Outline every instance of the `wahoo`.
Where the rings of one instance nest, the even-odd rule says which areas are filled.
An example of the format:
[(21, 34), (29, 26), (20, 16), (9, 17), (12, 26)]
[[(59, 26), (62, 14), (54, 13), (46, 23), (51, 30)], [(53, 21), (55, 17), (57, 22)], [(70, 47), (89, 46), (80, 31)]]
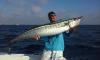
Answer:
[(79, 25), (80, 23), (81, 17), (76, 17), (78, 18), (67, 19), (60, 22), (58, 22), (54, 24), (48, 24), (37, 27), (25, 32), (14, 39), (10, 41), (12, 42), (20, 40), (32, 38), (35, 34), (37, 34), (41, 37), (45, 36), (49, 36), (54, 35), (67, 31), (71, 28), (73, 28)]

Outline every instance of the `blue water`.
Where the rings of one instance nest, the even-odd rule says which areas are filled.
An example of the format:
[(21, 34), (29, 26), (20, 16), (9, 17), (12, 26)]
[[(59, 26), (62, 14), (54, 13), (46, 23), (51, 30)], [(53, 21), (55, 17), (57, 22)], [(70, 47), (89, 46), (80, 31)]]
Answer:
[[(78, 27), (74, 32), (69, 35), (71, 36), (67, 36), (65, 33), (65, 47), (64, 56), (69, 60), (100, 60), (100, 25), (82, 25)], [(0, 53), (8, 53), (8, 49), (6, 45), (7, 41), (14, 38), (24, 32), (30, 29), (35, 27), (36, 26), (28, 25), (0, 25)], [(18, 41), (16, 43), (11, 46), (11, 50), (10, 53), (17, 53), (32, 54), (41, 54), (44, 47), (44, 42), (41, 40), (37, 41), (30, 39), (26, 40)]]

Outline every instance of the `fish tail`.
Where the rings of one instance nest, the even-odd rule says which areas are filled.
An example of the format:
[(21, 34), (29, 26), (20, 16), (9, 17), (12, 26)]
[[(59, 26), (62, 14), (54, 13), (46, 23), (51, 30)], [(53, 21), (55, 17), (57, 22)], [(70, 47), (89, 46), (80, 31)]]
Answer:
[(14, 42), (13, 43), (13, 39), (18, 35), (6, 35), (5, 38), (6, 42), (5, 42), (7, 49), (7, 53), (10, 54), (11, 54), (11, 49)]

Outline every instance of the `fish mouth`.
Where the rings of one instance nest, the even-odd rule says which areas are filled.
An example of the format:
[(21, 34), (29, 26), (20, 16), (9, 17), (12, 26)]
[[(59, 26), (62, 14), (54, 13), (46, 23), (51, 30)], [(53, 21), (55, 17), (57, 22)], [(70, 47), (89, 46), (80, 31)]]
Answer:
[(81, 17), (73, 18), (71, 19), (74, 21), (70, 22), (69, 23), (70, 27), (73, 28), (79, 26), (80, 24), (81, 18), (84, 16), (79, 16)]
[(75, 20), (78, 20), (82, 18), (84, 16), (80, 16), (76, 18), (72, 18)]

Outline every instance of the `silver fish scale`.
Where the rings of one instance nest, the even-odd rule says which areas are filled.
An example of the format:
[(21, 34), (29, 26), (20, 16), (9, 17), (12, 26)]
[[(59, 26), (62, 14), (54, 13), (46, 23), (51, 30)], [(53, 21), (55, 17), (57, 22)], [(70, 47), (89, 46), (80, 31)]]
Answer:
[(31, 38), (36, 34), (40, 35), (41, 37), (44, 36), (48, 36), (58, 34), (67, 30), (70, 29), (69, 25), (73, 28), (74, 27), (78, 25), (79, 25), (80, 21), (80, 19), (75, 19), (77, 20), (71, 19), (66, 21), (65, 21), (53, 24), (41, 26), (36, 28), (30, 29), (32, 30), (27, 31), (21, 35), (15, 38), (14, 40), (19, 40), (27, 38)]

